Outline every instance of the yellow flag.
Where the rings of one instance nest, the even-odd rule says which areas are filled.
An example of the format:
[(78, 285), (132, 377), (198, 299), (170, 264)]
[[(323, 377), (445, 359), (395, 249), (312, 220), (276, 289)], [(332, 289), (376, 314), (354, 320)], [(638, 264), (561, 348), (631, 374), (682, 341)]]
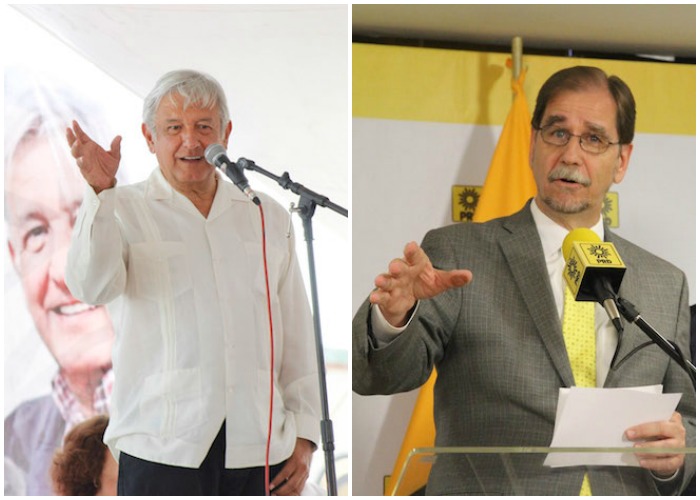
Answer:
[[(525, 74), (523, 69), (518, 80), (512, 82), (512, 88), (515, 96), (494, 153), (474, 216), (474, 222), (482, 222), (514, 213), (523, 207), (526, 201), (536, 194), (536, 186), (529, 163), (530, 134), (531, 130), (529, 111), (523, 89)], [(397, 484), (407, 457), (414, 448), (433, 447), (435, 439), (435, 429), (433, 417), (433, 388), (436, 378), (436, 371), (432, 375), (420, 390), (393, 472), (385, 487), (385, 494), (391, 494)], [(416, 463), (402, 477), (399, 491), (400, 495), (409, 495), (426, 485), (430, 468), (426, 465), (421, 466)]]
[(507, 117), (493, 156), (474, 216), (474, 222), (484, 222), (488, 220), (513, 214), (524, 206), (525, 202), (536, 194), (536, 186), (529, 163), (530, 138), (531, 134), (530, 116), (523, 88), (525, 73), (523, 69), (517, 81), (511, 82), (515, 97), (511, 109)]

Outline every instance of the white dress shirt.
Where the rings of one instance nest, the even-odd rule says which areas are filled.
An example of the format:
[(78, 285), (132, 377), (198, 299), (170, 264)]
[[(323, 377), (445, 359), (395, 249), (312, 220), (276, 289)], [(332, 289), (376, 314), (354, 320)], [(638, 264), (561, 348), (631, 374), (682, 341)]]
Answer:
[[(560, 320), (562, 319), (564, 306), (564, 285), (563, 272), (565, 263), (561, 247), (564, 239), (570, 231), (556, 223), (544, 214), (533, 199), (530, 205), (531, 211), (541, 240), (550, 281)], [(598, 388), (603, 386), (609, 370), (609, 366), (617, 345), (617, 331), (601, 305), (596, 303), (595, 312), (596, 338), (596, 381)], [(379, 346), (386, 345), (407, 327), (397, 328), (388, 323), (377, 306), (373, 305), (370, 312), (372, 330)], [(591, 229), (604, 241), (604, 227), (601, 217)], [(420, 304), (418, 304), (409, 320), (412, 320)]]
[[(232, 184), (218, 177), (218, 186), (209, 215), (205, 218), (186, 197), (174, 190), (157, 168), (145, 182), (106, 190), (97, 195), (89, 186), (75, 225), (65, 280), (75, 297), (89, 304), (104, 304), (121, 297), (123, 314), (115, 320), (117, 333), (113, 351), (114, 384), (110, 420), (104, 439), (116, 457), (119, 451), (150, 461), (192, 468), (200, 466), (225, 418), (226, 422), (226, 468), (240, 468), (264, 465), (269, 405), (270, 363), (269, 329), (262, 252), (260, 211)], [(311, 314), (295, 251), (294, 236), (288, 235), (289, 213), (269, 197), (261, 194), (265, 217), (274, 342), (274, 411), (270, 464), (280, 463), (291, 455), (298, 437), (318, 442), (320, 405)]]

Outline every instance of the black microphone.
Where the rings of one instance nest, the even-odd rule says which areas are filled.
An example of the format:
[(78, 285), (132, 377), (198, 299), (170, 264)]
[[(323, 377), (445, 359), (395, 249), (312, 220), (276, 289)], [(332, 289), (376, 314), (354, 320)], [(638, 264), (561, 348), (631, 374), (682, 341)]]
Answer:
[(226, 174), (241, 191), (252, 201), (257, 205), (260, 205), (260, 200), (256, 194), (251, 188), (242, 170), (235, 161), (234, 163), (227, 157), (225, 148), (219, 144), (210, 144), (205, 151), (205, 157), (208, 163), (223, 170)]
[(619, 333), (623, 331), (623, 326), (617, 304), (617, 294), (626, 268), (623, 262), (612, 243), (601, 241), (595, 232), (587, 228), (579, 228), (571, 231), (566, 237), (562, 245), (562, 251), (565, 259), (564, 278), (577, 301), (590, 301), (599, 302), (603, 307)]

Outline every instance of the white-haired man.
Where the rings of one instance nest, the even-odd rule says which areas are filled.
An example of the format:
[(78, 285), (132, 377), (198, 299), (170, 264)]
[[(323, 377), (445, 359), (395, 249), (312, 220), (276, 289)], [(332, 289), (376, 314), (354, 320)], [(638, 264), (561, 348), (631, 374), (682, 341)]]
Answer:
[[(18, 66), (5, 71), (5, 217), (7, 232), (7, 249), (36, 332), (56, 363), (56, 372), (50, 382), (50, 393), (23, 401), (6, 416), (4, 424), (5, 493), (9, 495), (54, 495), (49, 472), (55, 450), (62, 446), (64, 436), (76, 425), (90, 417), (108, 412), (112, 385), (111, 350), (115, 333), (107, 307), (94, 307), (80, 302), (72, 296), (65, 283), (66, 257), (77, 210), (83, 199), (83, 180), (74, 167), (63, 137), (64, 128), (78, 115), (92, 135), (102, 135), (99, 109), (69, 86), (58, 81), (54, 75), (37, 73)], [(27, 378), (27, 367), (31, 364), (26, 352), (6, 352), (6, 398), (10, 391), (18, 392), (17, 377)], [(22, 338), (22, 345), (29, 345), (29, 339)]]
[[(231, 130), (225, 95), (219, 83), (207, 74), (182, 69), (162, 76), (145, 100), (142, 131), (151, 152), (155, 154), (159, 165), (145, 182), (117, 188), (115, 177), (120, 161), (120, 136), (114, 139), (108, 152), (87, 136), (76, 122), (66, 135), (79, 168), (89, 187), (77, 220), (69, 260), (68, 285), (75, 295), (89, 303), (104, 303), (122, 297), (124, 316), (113, 354), (115, 380), (111, 419), (104, 439), (119, 459), (119, 494), (188, 494), (247, 495), (264, 493), (267, 486), (277, 495), (299, 494), (304, 486), (318, 433), (318, 391), (310, 311), (296, 257), (293, 237), (287, 237), (288, 214), (281, 206), (262, 194), (262, 212), (215, 170), (203, 156), (208, 145), (216, 143), (226, 146)], [(265, 463), (270, 463), (270, 482), (265, 485)], [(269, 458), (266, 458), (270, 412), (271, 420)], [(263, 234), (267, 235), (267, 257), (263, 258)], [(270, 301), (266, 298), (268, 273)], [(264, 233), (260, 223), (264, 212)]]

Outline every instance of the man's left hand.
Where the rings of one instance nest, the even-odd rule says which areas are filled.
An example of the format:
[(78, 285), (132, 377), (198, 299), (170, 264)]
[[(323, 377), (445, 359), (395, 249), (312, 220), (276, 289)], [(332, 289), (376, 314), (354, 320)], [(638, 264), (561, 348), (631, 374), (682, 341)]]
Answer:
[[(637, 425), (628, 429), (625, 434), (628, 439), (636, 442), (634, 446), (637, 450), (659, 448), (684, 448), (686, 432), (679, 412), (675, 412), (669, 421), (655, 422)], [(641, 467), (651, 470), (660, 478), (672, 476), (684, 463), (684, 454), (653, 454), (637, 452)]]
[(315, 446), (312, 442), (301, 438), (297, 438), (295, 448), (291, 456), (287, 459), (286, 463), (282, 469), (272, 480), (270, 484), (271, 495), (278, 496), (289, 496), (300, 495), (309, 476), (311, 459)]

